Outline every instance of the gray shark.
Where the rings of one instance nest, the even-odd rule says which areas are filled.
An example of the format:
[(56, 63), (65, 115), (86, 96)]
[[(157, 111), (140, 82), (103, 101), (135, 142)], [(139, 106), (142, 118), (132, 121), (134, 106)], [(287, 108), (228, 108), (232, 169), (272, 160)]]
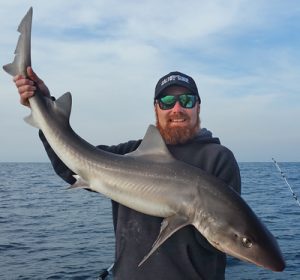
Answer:
[[(223, 252), (235, 257), (275, 271), (282, 271), (285, 267), (285, 263), (276, 240), (239, 194), (234, 191), (222, 181), (198, 168), (177, 160), (170, 154), (161, 136), (156, 127), (150, 125), (139, 148), (135, 151), (124, 156), (112, 154), (101, 150), (90, 144), (76, 134), (71, 127), (69, 120), (71, 109), (71, 93), (66, 93), (54, 102), (37, 91), (35, 95), (29, 99), (31, 114), (25, 119), (28, 123), (42, 130), (47, 140), (57, 155), (75, 174), (76, 181), (72, 188), (87, 188), (101, 193), (115, 201), (142, 213), (163, 218), (159, 234), (150, 251), (141, 262), (140, 266), (166, 240), (177, 231), (188, 225), (193, 225), (208, 241), (213, 246)], [(31, 8), (22, 21), (18, 29), (21, 33), (16, 50), (16, 55), (13, 63), (4, 66), (4, 70), (12, 75), (21, 74), (26, 75), (26, 67), (30, 65), (30, 50), (32, 11)]]

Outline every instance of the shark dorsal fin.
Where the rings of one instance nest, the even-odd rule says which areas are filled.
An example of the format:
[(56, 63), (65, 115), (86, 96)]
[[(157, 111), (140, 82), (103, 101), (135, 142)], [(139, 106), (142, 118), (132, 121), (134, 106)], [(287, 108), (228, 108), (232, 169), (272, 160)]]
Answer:
[(54, 110), (57, 111), (60, 116), (61, 116), (65, 119), (69, 119), (71, 113), (72, 101), (72, 97), (70, 92), (66, 92), (66, 93), (59, 97), (54, 103)]
[[(53, 110), (54, 114), (51, 116), (55, 116), (56, 120), (63, 124), (69, 124), (70, 115), (71, 113), (72, 101), (72, 97), (70, 92), (67, 92), (64, 94), (56, 100), (54, 101), (49, 98), (41, 96), (39, 97), (45, 100), (43, 101), (46, 102), (47, 106)], [(38, 121), (34, 116), (35, 115), (31, 113), (30, 115), (24, 118), (25, 122), (37, 128), (41, 129), (41, 128)], [(36, 95), (42, 95), (38, 91)]]
[(138, 149), (133, 152), (126, 154), (128, 156), (149, 158), (149, 160), (156, 161), (174, 161), (173, 157), (170, 153), (164, 141), (157, 128), (153, 125), (149, 125), (149, 126), (145, 135)]

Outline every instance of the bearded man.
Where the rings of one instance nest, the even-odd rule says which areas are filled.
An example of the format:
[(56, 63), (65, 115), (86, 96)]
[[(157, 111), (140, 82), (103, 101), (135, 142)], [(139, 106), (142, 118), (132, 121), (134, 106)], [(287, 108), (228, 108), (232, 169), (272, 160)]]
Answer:
[[(139, 263), (148, 252), (159, 234), (162, 218), (146, 215), (126, 207), (112, 200), (112, 209), (115, 234), (115, 262), (113, 272), (114, 279), (119, 280), (184, 280), (209, 279), (216, 280), (225, 279), (226, 255), (211, 246), (201, 234), (191, 225), (183, 227), (166, 240), (148, 260), (142, 266), (138, 267)], [(231, 151), (220, 144), (220, 140), (212, 136), (211, 132), (204, 128), (200, 128), (200, 111), (201, 99), (194, 79), (187, 75), (179, 72), (171, 72), (160, 79), (156, 86), (154, 96), (154, 106), (156, 117), (156, 124), (171, 154), (177, 159), (199, 168), (219, 178), (239, 193), (241, 188), (240, 172), (236, 161)], [(27, 71), (29, 79), (22, 76), (14, 76), (14, 81), (18, 89), (22, 104), (29, 106), (28, 98), (33, 96), (37, 87), (46, 95), (50, 97), (49, 91), (43, 82), (29, 67)], [(53, 151), (40, 130), (39, 134), (56, 173), (71, 185), (75, 182), (72, 170), (68, 169)], [(108, 152), (124, 155), (137, 149), (142, 140), (133, 140), (128, 142), (113, 146), (101, 145), (97, 147)]]

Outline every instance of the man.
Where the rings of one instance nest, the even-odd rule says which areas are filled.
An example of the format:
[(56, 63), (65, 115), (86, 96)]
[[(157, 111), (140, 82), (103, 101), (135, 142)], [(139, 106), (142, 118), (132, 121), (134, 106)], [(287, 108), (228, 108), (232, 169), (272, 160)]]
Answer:
[[(140, 280), (154, 279), (165, 280), (224, 279), (226, 260), (226, 256), (211, 246), (201, 234), (192, 226), (187, 226), (179, 230), (160, 246), (156, 252), (139, 268), (138, 264), (149, 251), (159, 232), (162, 219), (157, 217), (149, 216), (138, 212), (112, 201), (114, 229), (116, 238), (114, 279), (131, 280), (135, 279)], [(171, 72), (160, 79), (156, 85), (154, 97), (154, 106), (156, 117), (156, 125), (165, 141), (170, 152), (177, 159), (200, 168), (224, 181), (239, 193), (241, 183), (238, 165), (231, 151), (221, 145), (219, 139), (212, 137), (212, 133), (205, 129), (200, 129), (200, 121), (199, 117), (201, 100), (194, 80), (189, 76), (179, 72)], [(31, 80), (17, 75), (14, 80), (20, 94), (22, 104), (29, 106), (28, 98), (33, 95), (37, 87), (47, 96), (50, 97), (49, 90), (33, 71), (28, 67), (28, 75)], [(41, 131), (40, 136), (54, 168), (58, 175), (71, 184), (74, 183), (73, 172), (66, 167), (50, 147)], [(98, 146), (99, 149), (118, 154), (124, 154), (134, 151), (142, 141), (136, 140), (114, 146)]]

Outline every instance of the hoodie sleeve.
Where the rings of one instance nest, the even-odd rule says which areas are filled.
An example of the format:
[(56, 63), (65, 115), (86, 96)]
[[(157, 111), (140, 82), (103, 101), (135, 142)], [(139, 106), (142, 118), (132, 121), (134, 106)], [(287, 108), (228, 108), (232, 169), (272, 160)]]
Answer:
[(43, 144), (47, 154), (50, 160), (54, 170), (58, 176), (59, 176), (65, 181), (70, 184), (71, 184), (75, 183), (76, 179), (73, 176), (75, 173), (66, 166), (55, 153), (46, 139), (42, 131), (40, 129), (39, 134), (39, 136)]

